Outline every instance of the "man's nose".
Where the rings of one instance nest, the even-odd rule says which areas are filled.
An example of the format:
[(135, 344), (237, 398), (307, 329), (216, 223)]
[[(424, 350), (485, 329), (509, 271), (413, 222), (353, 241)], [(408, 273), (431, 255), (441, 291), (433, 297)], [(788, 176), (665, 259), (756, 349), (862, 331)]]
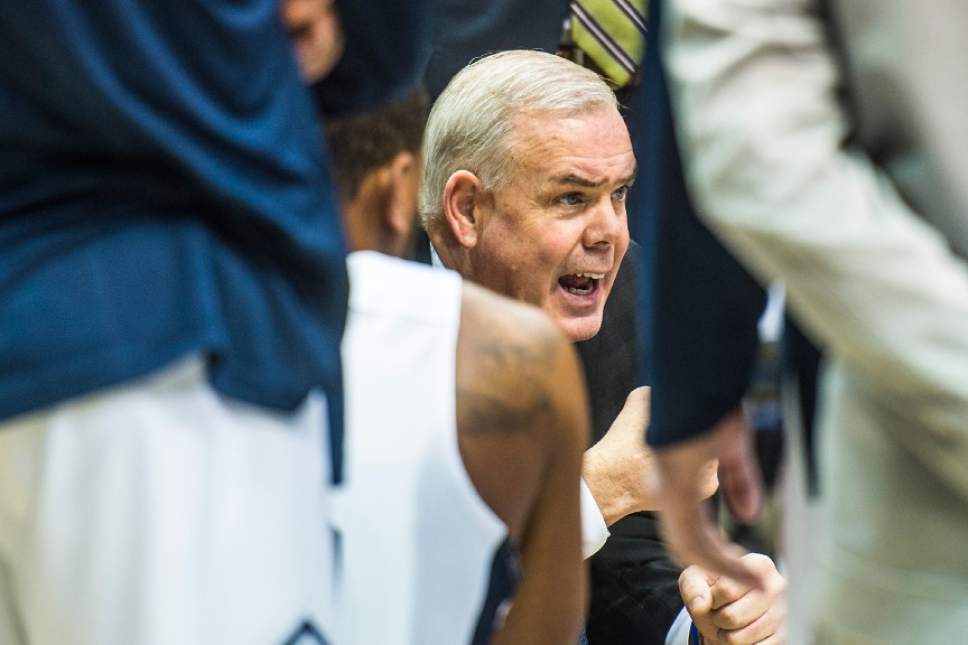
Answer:
[(623, 236), (627, 236), (627, 220), (623, 204), (615, 204), (610, 196), (598, 202), (589, 214), (590, 220), (584, 231), (583, 242), (584, 246), (589, 249), (610, 247), (619, 243)]

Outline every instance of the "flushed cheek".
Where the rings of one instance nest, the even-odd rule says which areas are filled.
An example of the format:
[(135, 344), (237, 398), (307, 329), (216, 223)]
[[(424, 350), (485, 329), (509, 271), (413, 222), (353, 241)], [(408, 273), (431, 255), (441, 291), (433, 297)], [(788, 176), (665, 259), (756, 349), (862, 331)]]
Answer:
[(549, 296), (549, 291), (546, 287), (547, 281), (534, 267), (518, 261), (506, 265), (508, 270), (504, 273), (506, 288), (503, 293), (508, 296), (520, 301), (543, 307)]
[(557, 280), (548, 275), (533, 268), (522, 268), (522, 277), (527, 285), (526, 289), (531, 301), (547, 310), (549, 301), (554, 298), (557, 284)]
[(552, 287), (556, 285), (562, 262), (561, 258), (545, 254), (536, 254), (536, 250), (532, 247), (522, 251), (523, 257), (528, 257), (530, 261), (524, 264), (519, 268), (518, 272), (522, 280), (527, 282), (533, 292), (545, 294), (552, 292)]

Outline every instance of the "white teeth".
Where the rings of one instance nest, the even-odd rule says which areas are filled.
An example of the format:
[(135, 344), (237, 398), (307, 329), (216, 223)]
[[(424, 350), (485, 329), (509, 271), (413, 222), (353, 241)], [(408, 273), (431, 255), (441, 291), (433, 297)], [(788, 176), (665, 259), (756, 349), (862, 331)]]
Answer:
[(580, 277), (584, 277), (593, 279), (598, 280), (603, 279), (605, 274), (595, 273), (577, 273), (576, 275)]

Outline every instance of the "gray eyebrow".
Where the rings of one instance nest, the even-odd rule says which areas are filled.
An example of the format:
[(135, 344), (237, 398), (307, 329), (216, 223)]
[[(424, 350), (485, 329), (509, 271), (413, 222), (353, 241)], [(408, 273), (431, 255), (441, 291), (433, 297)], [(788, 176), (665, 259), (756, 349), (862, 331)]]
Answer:
[(557, 184), (573, 184), (588, 188), (598, 188), (606, 183), (604, 180), (592, 181), (586, 178), (573, 174), (569, 174), (557, 177), (552, 180)]
[[(597, 188), (603, 186), (606, 182), (605, 180), (593, 181), (570, 172), (569, 174), (560, 176), (553, 178), (553, 182), (557, 184), (572, 184), (587, 188)], [(634, 169), (632, 173), (621, 182), (630, 186), (635, 181), (636, 173)]]

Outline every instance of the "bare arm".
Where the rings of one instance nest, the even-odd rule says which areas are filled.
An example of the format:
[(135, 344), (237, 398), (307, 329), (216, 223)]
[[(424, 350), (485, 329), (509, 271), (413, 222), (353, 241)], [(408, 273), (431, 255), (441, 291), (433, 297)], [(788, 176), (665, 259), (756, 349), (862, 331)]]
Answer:
[(579, 508), (579, 484), (582, 451), (587, 434), (587, 397), (575, 353), (570, 344), (539, 311), (466, 284), (459, 339), (457, 372), (459, 445), (466, 469), (483, 499), (508, 526), (511, 537), (522, 553), (523, 577), (511, 611), (493, 643), (573, 644), (583, 623), (585, 603), (585, 570), (582, 563)]

